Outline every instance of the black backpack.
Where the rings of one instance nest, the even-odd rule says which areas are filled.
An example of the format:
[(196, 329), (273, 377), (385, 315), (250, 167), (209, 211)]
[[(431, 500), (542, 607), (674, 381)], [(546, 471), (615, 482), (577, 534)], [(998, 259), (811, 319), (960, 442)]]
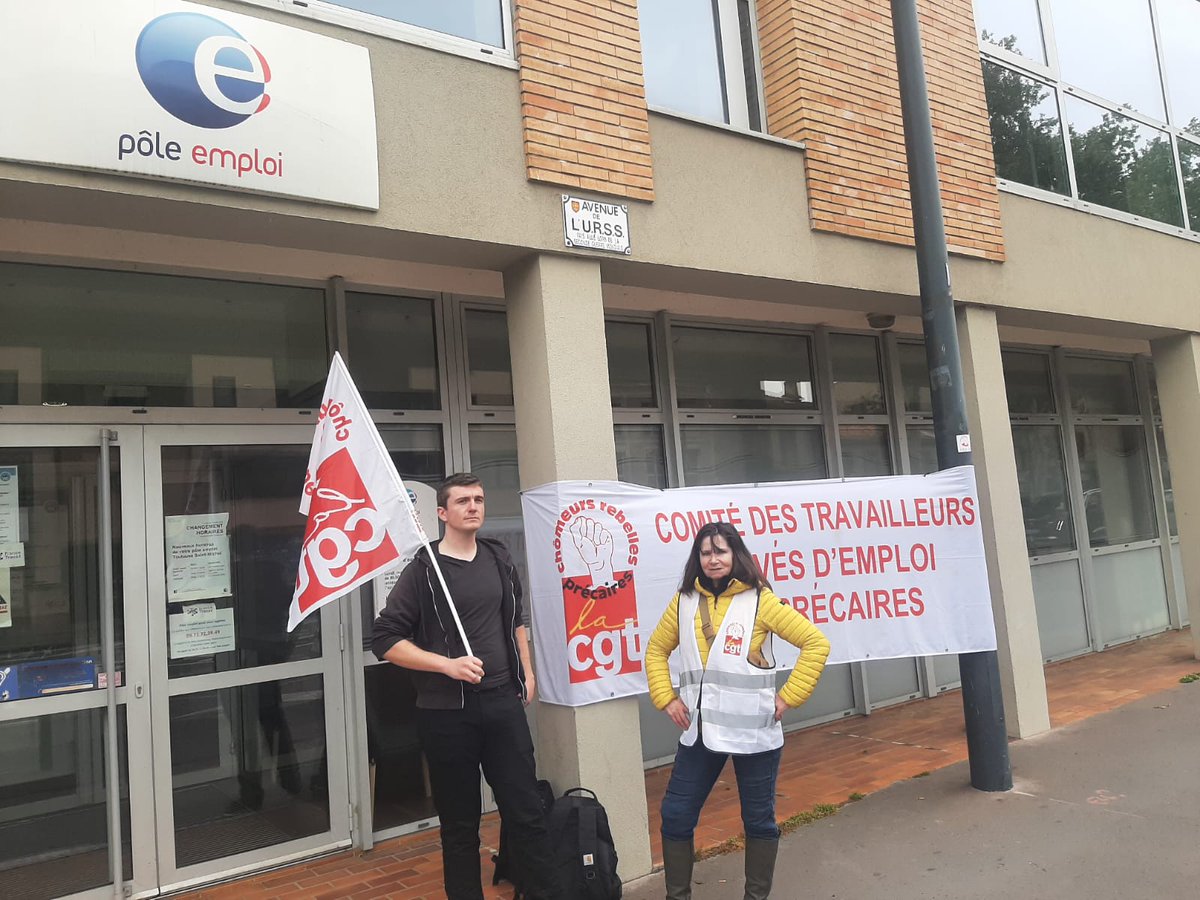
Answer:
[(563, 891), (563, 900), (620, 900), (623, 887), (617, 873), (617, 855), (605, 809), (592, 791), (582, 788), (574, 788), (564, 792), (555, 802), (547, 817), (547, 825), (555, 858), (559, 885)]

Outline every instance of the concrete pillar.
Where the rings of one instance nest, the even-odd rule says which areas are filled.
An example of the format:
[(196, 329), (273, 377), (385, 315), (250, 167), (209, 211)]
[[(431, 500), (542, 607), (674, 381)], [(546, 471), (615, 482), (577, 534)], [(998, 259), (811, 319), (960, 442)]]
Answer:
[(1050, 722), (1035, 601), (1026, 545), (1024, 524), (995, 311), (980, 307), (958, 306), (957, 315), (963, 374), (981, 511), (992, 604), (998, 640), (998, 654), (1008, 734), (1012, 737), (1025, 738), (1050, 730)]
[[(527, 258), (504, 273), (513, 378), (520, 477), (523, 489), (558, 480), (617, 478), (616, 455), (607, 361), (599, 263), (593, 260), (545, 255)], [(581, 785), (595, 791), (606, 807), (618, 853), (621, 878), (628, 880), (650, 872), (652, 865), (637, 701), (631, 697), (575, 708), (540, 703), (537, 711), (539, 762), (542, 772), (558, 791)]]
[(1158, 388), (1168, 460), (1171, 464), (1171, 477), (1185, 585), (1192, 628), (1193, 653), (1200, 660), (1200, 469), (1190, 464), (1200, 440), (1200, 335), (1188, 333), (1152, 341), (1151, 345)]

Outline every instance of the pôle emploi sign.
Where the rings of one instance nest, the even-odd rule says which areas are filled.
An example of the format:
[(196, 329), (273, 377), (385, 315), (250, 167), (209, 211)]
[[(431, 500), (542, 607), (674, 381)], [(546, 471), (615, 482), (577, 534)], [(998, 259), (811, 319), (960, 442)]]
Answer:
[(372, 209), (379, 207), (377, 144), (370, 62), (367, 49), (300, 29), (176, 0), (84, 4), (67, 0), (0, 0), (0, 158), (63, 167), (87, 169), (205, 184)]

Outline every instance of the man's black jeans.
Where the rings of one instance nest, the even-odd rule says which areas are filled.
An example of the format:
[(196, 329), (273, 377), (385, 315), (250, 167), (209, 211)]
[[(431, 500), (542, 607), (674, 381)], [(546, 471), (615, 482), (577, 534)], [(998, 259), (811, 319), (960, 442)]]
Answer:
[(479, 767), (493, 790), (509, 841), (515, 870), (523, 876), (529, 900), (560, 900), (552, 882), (554, 868), (541, 804), (536, 787), (534, 751), (523, 706), (513, 686), (476, 692), (466, 689), (464, 709), (448, 710), (417, 709), (417, 722), (421, 742), (428, 762), (433, 798), (440, 822), (445, 890), (448, 900), (483, 900), (478, 846), (481, 806)]

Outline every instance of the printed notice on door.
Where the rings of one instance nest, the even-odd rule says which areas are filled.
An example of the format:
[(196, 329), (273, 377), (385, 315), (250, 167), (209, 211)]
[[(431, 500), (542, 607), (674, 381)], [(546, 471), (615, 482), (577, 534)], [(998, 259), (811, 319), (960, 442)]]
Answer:
[(171, 603), (227, 597), (231, 596), (230, 554), (228, 528), (228, 513), (164, 517), (165, 533), (167, 600)]
[(19, 511), (18, 470), (16, 466), (0, 466), (0, 545), (10, 545), (19, 543), (21, 539), (19, 531)]
[(181, 612), (169, 614), (169, 653), (171, 659), (177, 659), (226, 652), (236, 649), (234, 615), (233, 608), (217, 609), (215, 604), (199, 603), (183, 607)]
[(9, 569), (0, 569), (0, 628), (7, 628), (12, 626), (11, 602), (11, 579)]

